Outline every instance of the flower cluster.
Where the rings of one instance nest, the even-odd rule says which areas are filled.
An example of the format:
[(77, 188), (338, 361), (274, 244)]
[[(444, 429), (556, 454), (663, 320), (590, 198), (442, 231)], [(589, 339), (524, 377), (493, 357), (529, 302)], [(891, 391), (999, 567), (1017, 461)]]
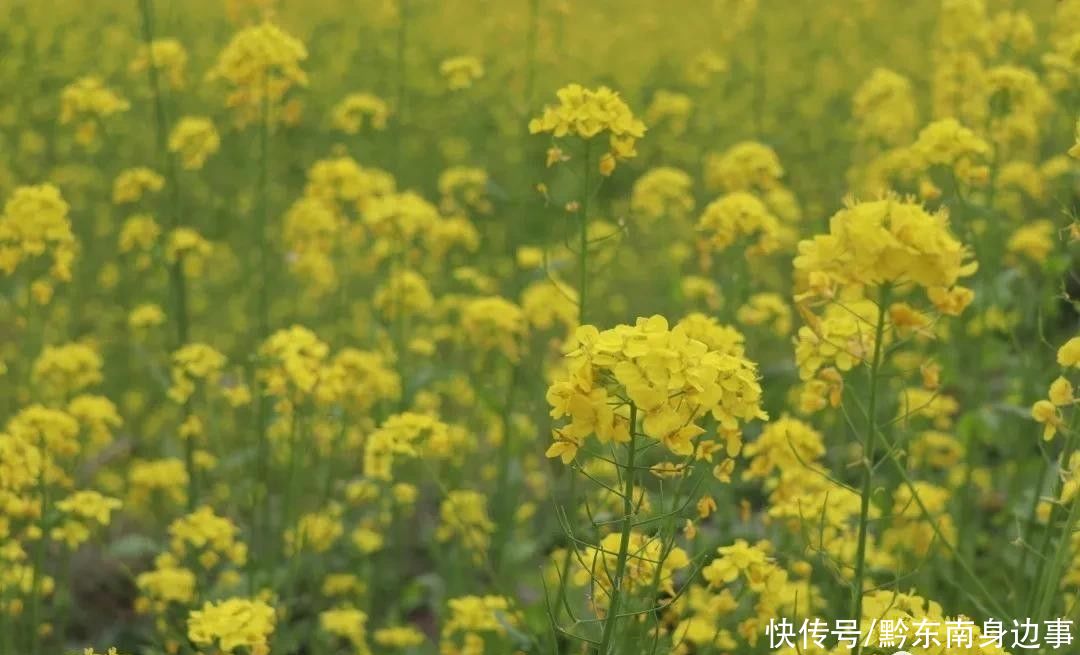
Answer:
[(61, 93), (59, 122), (64, 125), (76, 123), (76, 143), (88, 148), (97, 144), (100, 121), (113, 115), (127, 111), (130, 107), (130, 103), (107, 87), (101, 78), (94, 76), (85, 76), (66, 86)]
[(71, 279), (71, 267), (76, 253), (76, 242), (68, 215), (69, 207), (56, 187), (50, 184), (18, 187), (7, 201), (0, 217), (0, 270), (9, 276), (22, 264), (48, 253), (52, 260), (50, 275), (61, 282)]
[(348, 95), (332, 109), (331, 122), (335, 128), (347, 134), (353, 135), (359, 133), (366, 119), (372, 129), (379, 131), (386, 130), (389, 113), (389, 109), (385, 101), (377, 96), (367, 93), (353, 93)]
[(220, 138), (214, 124), (208, 117), (186, 116), (179, 120), (169, 135), (168, 144), (169, 151), (177, 154), (180, 158), (183, 168), (187, 170), (197, 170), (202, 168), (208, 158), (220, 149)]
[(610, 150), (600, 160), (600, 171), (608, 176), (614, 169), (617, 160), (628, 159), (636, 156), (635, 141), (643, 137), (646, 129), (644, 123), (635, 117), (627, 105), (616, 92), (607, 87), (601, 87), (595, 90), (587, 89), (578, 84), (572, 84), (557, 90), (558, 105), (546, 106), (540, 117), (532, 119), (529, 124), (530, 134), (549, 133), (556, 138), (577, 136), (588, 141), (604, 132), (609, 135)]
[(710, 349), (706, 344), (690, 337), (682, 325), (671, 329), (664, 317), (639, 318), (635, 325), (620, 325), (602, 332), (590, 325), (579, 327), (569, 348), (566, 374), (551, 385), (547, 393), (552, 418), (570, 417), (570, 423), (555, 429), (555, 441), (546, 453), (550, 457), (561, 457), (565, 463), (574, 458), (588, 436), (594, 435), (601, 443), (629, 441), (637, 427), (630, 424), (631, 405), (640, 413), (644, 435), (661, 442), (677, 456), (693, 453), (694, 439), (706, 432), (698, 423), (709, 413), (725, 431), (737, 431), (741, 422), (767, 418), (760, 405), (762, 392), (755, 364), (740, 356)]
[(269, 637), (274, 631), (276, 620), (276, 613), (273, 607), (263, 601), (244, 598), (230, 598), (219, 602), (206, 602), (201, 609), (191, 611), (188, 620), (188, 638), (195, 644), (201, 646), (215, 646), (225, 653), (231, 653), (240, 648), (246, 648), (254, 655), (269, 655)]
[(930, 212), (916, 202), (891, 197), (875, 201), (851, 203), (831, 217), (829, 233), (799, 242), (794, 265), (807, 297), (830, 297), (838, 286), (850, 285), (865, 286), (913, 284), (925, 288), (936, 306), (945, 313), (954, 314), (963, 307), (952, 302), (960, 292), (954, 287), (960, 278), (972, 274), (977, 267), (970, 259), (970, 252), (950, 231), (947, 215), (943, 212)]
[(293, 37), (271, 22), (265, 22), (245, 29), (235, 34), (229, 44), (222, 50), (208, 76), (212, 79), (223, 79), (233, 87), (225, 103), (238, 111), (238, 120), (243, 126), (261, 115), (264, 98), (267, 103), (279, 103), (292, 86), (307, 86), (308, 78), (300, 65), (308, 56), (307, 49), (301, 41)]

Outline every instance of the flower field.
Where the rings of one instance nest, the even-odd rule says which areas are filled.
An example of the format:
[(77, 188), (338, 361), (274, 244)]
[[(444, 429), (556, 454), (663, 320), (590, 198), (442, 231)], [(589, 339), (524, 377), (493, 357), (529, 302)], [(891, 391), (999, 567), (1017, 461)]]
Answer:
[(0, 655), (542, 655), (1065, 655), (1080, 645), (1080, 315), (1080, 0), (245, 0), (8, 0), (0, 4), (0, 605)]

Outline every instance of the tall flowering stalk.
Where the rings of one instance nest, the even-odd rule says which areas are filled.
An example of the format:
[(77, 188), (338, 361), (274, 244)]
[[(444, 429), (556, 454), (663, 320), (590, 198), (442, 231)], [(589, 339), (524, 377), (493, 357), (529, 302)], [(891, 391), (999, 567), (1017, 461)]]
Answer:
[[(618, 549), (614, 556), (612, 578), (595, 580), (601, 593), (594, 601), (603, 619), (598, 653), (618, 652), (618, 624), (625, 616), (620, 613), (631, 588), (649, 588), (650, 570), (643, 581), (627, 578), (628, 558), (641, 558), (636, 553), (631, 556), (630, 545), (634, 539), (651, 540), (636, 531), (640, 500), (634, 500), (641, 452), (659, 446), (666, 452), (681, 458), (693, 456), (707, 431), (702, 424), (708, 414), (717, 422), (718, 432), (736, 440), (741, 424), (758, 419), (768, 419), (761, 407), (761, 393), (756, 364), (736, 353), (715, 348), (691, 335), (689, 324), (680, 323), (672, 329), (664, 317), (657, 315), (603, 331), (589, 324), (579, 327), (567, 349), (567, 373), (553, 382), (547, 393), (552, 418), (569, 420), (554, 431), (554, 441), (546, 453), (568, 464), (587, 455), (598, 456), (587, 443), (592, 436), (602, 447), (623, 448), (626, 457), (614, 463), (622, 476), (623, 490), (610, 490), (621, 499), (623, 515), (619, 518)], [(608, 559), (608, 539), (598, 549)], [(635, 565), (635, 576), (641, 575), (640, 566)], [(648, 611), (655, 610), (650, 598)]]
[[(930, 213), (916, 202), (889, 197), (880, 200), (850, 204), (831, 218), (828, 233), (800, 242), (794, 263), (800, 308), (808, 324), (799, 330), (795, 354), (801, 378), (807, 383), (829, 379), (825, 372), (848, 371), (862, 364), (869, 366), (861, 467), (862, 471), (860, 508), (849, 616), (858, 621), (862, 616), (867, 560), (875, 454), (879, 438), (879, 389), (888, 341), (904, 327), (931, 324), (926, 314), (906, 303), (890, 303), (894, 292), (908, 294), (922, 288), (935, 311), (956, 316), (972, 301), (972, 291), (957, 285), (959, 279), (976, 271), (968, 249), (951, 234), (946, 212)], [(814, 313), (813, 306), (826, 308), (821, 317)], [(822, 402), (838, 403), (838, 396)]]
[[(300, 64), (309, 56), (304, 44), (268, 21), (237, 32), (221, 52), (215, 66), (208, 74), (209, 79), (225, 81), (231, 90), (225, 102), (233, 111), (236, 124), (242, 127), (258, 120), (259, 170), (256, 185), (257, 212), (254, 218), (258, 279), (256, 310), (259, 341), (266, 339), (270, 332), (270, 306), (269, 297), (272, 273), (270, 232), (269, 165), (270, 134), (274, 111), (282, 104), (287, 93), (294, 87), (307, 85), (308, 79)], [(265, 484), (269, 470), (269, 451), (267, 433), (269, 408), (266, 397), (260, 393), (256, 410), (256, 433), (260, 478)], [(253, 531), (268, 527), (269, 515), (268, 489), (253, 493)], [(266, 513), (258, 520), (258, 510), (261, 500)], [(256, 537), (260, 544), (266, 540)]]
[[(577, 137), (582, 143), (582, 184), (578, 206), (578, 323), (584, 325), (588, 319), (589, 247), (589, 217), (593, 188), (593, 138), (604, 133), (608, 134), (610, 150), (602, 156), (599, 171), (605, 178), (614, 172), (617, 159), (627, 159), (636, 155), (635, 146), (636, 139), (643, 137), (646, 130), (644, 123), (637, 119), (617, 93), (604, 86), (594, 91), (576, 84), (570, 84), (556, 92), (558, 104), (545, 106), (540, 116), (532, 119), (528, 127), (530, 134), (548, 133), (554, 138)], [(558, 622), (563, 606), (561, 600), (566, 592), (567, 571), (571, 562), (571, 549), (567, 548), (563, 563), (556, 600), (554, 620)], [(546, 155), (548, 167), (565, 160), (566, 156), (557, 144), (553, 144)], [(576, 498), (576, 475), (570, 478), (569, 498)], [(539, 9), (534, 2), (534, 11)]]
[[(1057, 350), (1057, 362), (1061, 368), (1061, 373), (1049, 386), (1046, 397), (1035, 402), (1031, 409), (1032, 418), (1042, 425), (1043, 441), (1052, 442), (1060, 432), (1065, 437), (1057, 463), (1059, 473), (1052, 488), (1052, 496), (1046, 516), (1046, 526), (1039, 552), (1043, 555), (1038, 562), (1032, 587), (1027, 600), (1025, 616), (1049, 619), (1055, 594), (1063, 587), (1062, 577), (1066, 570), (1066, 558), (1075, 546), (1074, 534), (1080, 517), (1080, 503), (1076, 497), (1080, 486), (1080, 453), (1077, 449), (1077, 430), (1080, 414), (1075, 407), (1078, 401), (1070, 375), (1074, 369), (1080, 367), (1080, 337), (1073, 337)], [(1042, 485), (1040, 481), (1029, 527), (1035, 523), (1039, 508), (1038, 497)], [(1057, 546), (1051, 548), (1056, 526), (1063, 519)], [(1072, 415), (1066, 421), (1065, 412)]]
[[(184, 227), (180, 205), (180, 189), (174, 159), (169, 155), (168, 140), (168, 119), (160, 81), (160, 64), (157, 59), (161, 42), (155, 41), (154, 16), (151, 0), (139, 0), (142, 22), (147, 74), (153, 98), (155, 119), (155, 140), (171, 196), (168, 205), (168, 223), (173, 234), (178, 234)], [(167, 263), (172, 303), (172, 313), (175, 330), (174, 349), (180, 349), (188, 343), (189, 335), (188, 292), (184, 271), (184, 252), (178, 252), (177, 256)], [(197, 473), (194, 463), (195, 440), (187, 437), (184, 441), (185, 462), (188, 468), (189, 486), (187, 497), (189, 511), (198, 505)], [(191, 404), (185, 400), (182, 404), (180, 429), (189, 422), (191, 415)]]

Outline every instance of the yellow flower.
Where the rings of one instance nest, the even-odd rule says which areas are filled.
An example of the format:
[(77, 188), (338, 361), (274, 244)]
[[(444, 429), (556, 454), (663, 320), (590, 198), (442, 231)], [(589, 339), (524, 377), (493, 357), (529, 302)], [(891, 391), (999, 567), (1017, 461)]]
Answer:
[(1055, 243), (1054, 239), (1056, 230), (1054, 224), (1048, 220), (1036, 220), (1017, 228), (1009, 238), (1007, 244), (1007, 249), (1009, 253), (1022, 255), (1035, 263), (1042, 264), (1053, 250)]
[(602, 332), (593, 326), (579, 327), (569, 347), (569, 360), (566, 374), (553, 382), (547, 393), (552, 418), (570, 417), (570, 422), (555, 429), (556, 444), (568, 444), (549, 448), (548, 457), (561, 456), (566, 462), (589, 435), (595, 435), (600, 442), (625, 442), (630, 439), (629, 408), (623, 398), (633, 402), (639, 411), (645, 435), (661, 442), (677, 455), (688, 455), (694, 452), (693, 439), (704, 431), (695, 421), (709, 411), (725, 430), (736, 430), (740, 422), (767, 417), (760, 407), (761, 390), (755, 365), (738, 354), (714, 349), (690, 335), (691, 324), (680, 324), (670, 330), (664, 317), (639, 318), (635, 326), (623, 325)]
[(113, 202), (117, 205), (138, 202), (146, 192), (159, 192), (164, 186), (165, 182), (163, 177), (150, 169), (143, 167), (139, 167), (125, 170), (118, 174), (113, 184)]
[(122, 503), (117, 499), (107, 497), (93, 490), (83, 490), (72, 494), (56, 503), (56, 507), (64, 513), (87, 519), (91, 519), (103, 526), (110, 524), (111, 512), (121, 507)]
[(1059, 348), (1057, 352), (1057, 361), (1059, 365), (1067, 367), (1080, 367), (1080, 337), (1073, 337)]
[(799, 242), (794, 265), (802, 288), (808, 288), (812, 273), (819, 273), (845, 284), (873, 286), (884, 283), (911, 282), (928, 289), (943, 300), (941, 304), (954, 312), (958, 302), (944, 303), (945, 297), (956, 292), (948, 291), (961, 277), (974, 273), (976, 265), (969, 262), (970, 252), (950, 231), (947, 216), (942, 212), (930, 213), (917, 202), (891, 197), (881, 200), (853, 203), (836, 213), (830, 220), (830, 233)]
[(694, 210), (693, 179), (685, 172), (673, 167), (658, 167), (649, 170), (635, 182), (631, 192), (631, 209), (635, 215), (651, 222), (664, 218), (671, 220), (677, 220), (687, 217)]
[(48, 253), (52, 259), (51, 276), (60, 281), (68, 281), (71, 277), (71, 267), (75, 256), (76, 242), (68, 216), (69, 206), (62, 197), (58, 188), (50, 184), (34, 186), (21, 186), (16, 188), (5, 204), (3, 212), (0, 216), (0, 272), (11, 276), (20, 264)]
[(41, 385), (52, 393), (62, 396), (79, 391), (102, 382), (104, 378), (102, 372), (104, 362), (100, 354), (91, 346), (78, 343), (72, 343), (60, 346), (47, 346), (33, 363), (32, 376), (35, 383)]
[(202, 168), (208, 158), (220, 149), (220, 138), (214, 124), (209, 118), (192, 116), (188, 116), (180, 119), (169, 135), (168, 148), (170, 152), (177, 153), (180, 157), (183, 168), (187, 170), (197, 170)]
[(77, 143), (84, 147), (96, 146), (98, 125), (99, 121), (115, 114), (127, 111), (130, 107), (130, 103), (105, 86), (102, 80), (95, 76), (85, 76), (64, 87), (61, 92), (59, 121), (63, 126), (78, 121), (76, 136)]
[(309, 56), (303, 43), (270, 22), (264, 22), (237, 32), (219, 55), (215, 65), (208, 74), (208, 79), (222, 79), (229, 83), (233, 89), (226, 101), (226, 105), (237, 110), (237, 120), (240, 125), (246, 125), (261, 115), (264, 100), (275, 105), (281, 103), (288, 90), (294, 86), (306, 86), (309, 78), (299, 65)]
[(207, 556), (203, 564), (209, 568), (214, 565), (223, 557), (237, 565), (245, 564), (247, 557), (247, 546), (238, 540), (239, 529), (230, 519), (216, 515), (210, 507), (204, 505), (193, 512), (175, 520), (168, 527), (171, 552), (181, 559), (192, 553), (199, 556)]
[(777, 155), (773, 149), (761, 143), (750, 141), (737, 143), (722, 154), (711, 153), (706, 157), (704, 175), (705, 185), (708, 190), (720, 190), (729, 193), (739, 191), (767, 190), (777, 186), (784, 172)]
[(165, 321), (165, 315), (162, 309), (157, 304), (143, 304), (134, 308), (130, 313), (128, 317), (128, 324), (131, 328), (136, 330), (145, 329), (162, 325)]
[(465, 89), (471, 87), (473, 82), (483, 77), (484, 69), (482, 62), (474, 56), (459, 56), (443, 60), (439, 67), (441, 75), (446, 79), (449, 89), (453, 91)]
[(907, 78), (893, 71), (883, 68), (877, 68), (872, 71), (871, 75), (858, 89), (852, 99), (852, 114), (856, 121), (859, 138), (865, 142), (879, 141), (890, 146), (902, 145), (909, 141), (917, 120), (917, 109), (911, 83)]
[(1064, 425), (1061, 414), (1057, 407), (1050, 400), (1039, 400), (1031, 407), (1031, 415), (1034, 420), (1044, 425), (1043, 439), (1048, 441), (1053, 438), (1059, 429)]
[(1066, 378), (1059, 376), (1050, 386), (1048, 396), (1050, 401), (1057, 406), (1064, 406), (1074, 403), (1073, 386)]
[(316, 553), (324, 553), (331, 548), (344, 532), (343, 526), (337, 512), (332, 509), (329, 511), (304, 514), (298, 520), (295, 528), (287, 530), (284, 537), (287, 551), (291, 554), (296, 555), (305, 550)]
[(206, 260), (213, 250), (213, 246), (195, 230), (187, 227), (181, 227), (173, 230), (169, 235), (165, 250), (166, 260), (170, 263), (182, 262), (184, 276), (191, 277), (197, 277), (201, 275)]
[(392, 319), (402, 315), (420, 314), (429, 311), (434, 304), (434, 298), (426, 281), (420, 274), (412, 270), (404, 269), (394, 273), (385, 284), (376, 290), (373, 300), (374, 305), (388, 318)]
[(478, 298), (470, 301), (462, 308), (461, 327), (465, 337), (472, 345), (483, 351), (496, 350), (512, 361), (516, 361), (520, 358), (521, 342), (527, 334), (527, 325), (524, 313), (520, 307), (505, 299), (497, 296)]
[(381, 131), (386, 129), (389, 115), (389, 109), (385, 101), (375, 95), (367, 93), (353, 93), (348, 95), (333, 108), (331, 115), (331, 122), (334, 128), (351, 135), (359, 133), (363, 126), (366, 118), (373, 130)]
[(259, 348), (259, 353), (265, 363), (258, 371), (257, 378), (264, 383), (267, 394), (286, 398), (291, 392), (305, 397), (314, 393), (323, 373), (324, 362), (329, 352), (329, 346), (312, 331), (304, 326), (294, 325), (289, 328), (279, 330), (269, 336)]
[(201, 343), (186, 344), (172, 355), (172, 385), (168, 392), (168, 397), (179, 404), (187, 402), (195, 391), (195, 382), (201, 380), (214, 385), (219, 378), (226, 363), (226, 357), (209, 345)]
[(645, 113), (645, 117), (651, 125), (666, 123), (669, 130), (676, 135), (682, 134), (686, 131), (688, 119), (693, 108), (693, 100), (686, 94), (660, 89), (656, 93)]
[(552, 166), (558, 163), (561, 163), (569, 160), (569, 156), (565, 155), (562, 149), (556, 146), (548, 148), (546, 155), (546, 166), (550, 168)]
[(145, 44), (140, 47), (139, 52), (129, 65), (129, 71), (134, 74), (146, 72), (152, 65), (159, 74), (163, 75), (166, 83), (173, 89), (180, 89), (184, 87), (186, 82), (186, 70), (188, 55), (182, 44), (175, 39), (155, 39), (148, 48)]
[(923, 167), (940, 166), (950, 167), (961, 180), (968, 183), (978, 183), (984, 173), (984, 167), (975, 165), (989, 157), (991, 150), (989, 144), (978, 136), (970, 129), (962, 125), (954, 118), (947, 118), (929, 124), (920, 132), (912, 150), (919, 158)]
[(390, 648), (394, 648), (403, 649), (417, 647), (424, 643), (426, 639), (423, 633), (411, 625), (405, 626), (392, 626), (376, 630), (373, 635), (374, 640), (378, 645)]
[(368, 655), (370, 652), (367, 645), (367, 636), (366, 625), (368, 618), (367, 613), (347, 605), (319, 612), (319, 624), (321, 629), (330, 634), (348, 640), (354, 647), (358, 655)]
[(718, 252), (724, 251), (739, 239), (748, 237), (755, 240), (744, 250), (747, 258), (772, 252), (779, 248), (780, 222), (757, 197), (747, 192), (738, 191), (730, 193), (711, 203), (706, 207), (697, 224), (697, 230), (705, 235), (708, 246)]
[(140, 602), (135, 603), (138, 609), (141, 605), (144, 611), (152, 609), (146, 605), (157, 605), (157, 611), (163, 611), (165, 605), (172, 603), (187, 605), (195, 600), (196, 576), (191, 570), (181, 567), (173, 554), (166, 553), (156, 557), (154, 569), (139, 574), (134, 581), (141, 595)]
[(218, 602), (205, 602), (201, 610), (192, 610), (188, 616), (188, 638), (198, 646), (212, 646), (216, 644), (222, 651), (230, 653), (242, 647), (249, 649), (253, 655), (267, 655), (269, 651), (268, 638), (274, 631), (276, 616), (274, 608), (262, 601), (242, 598), (231, 598)]
[(708, 518), (717, 508), (716, 501), (711, 496), (705, 495), (699, 499), (696, 506), (699, 518), (704, 519)]
[(627, 159), (636, 156), (634, 148), (635, 140), (643, 137), (646, 129), (644, 123), (634, 117), (629, 108), (616, 92), (604, 86), (594, 90), (587, 89), (578, 84), (571, 84), (558, 90), (556, 94), (559, 104), (545, 107), (540, 117), (534, 118), (529, 123), (530, 134), (549, 133), (556, 139), (571, 135), (587, 140), (606, 132), (609, 136), (611, 158), (607, 166), (613, 167), (616, 160)]
[(495, 525), (491, 520), (487, 511), (487, 498), (481, 493), (470, 490), (450, 491), (440, 506), (440, 524), (436, 531), (436, 539), (442, 543), (452, 539), (459, 539), (461, 544), (471, 552), (475, 561), (480, 562), (486, 555), (491, 536), (495, 530)]

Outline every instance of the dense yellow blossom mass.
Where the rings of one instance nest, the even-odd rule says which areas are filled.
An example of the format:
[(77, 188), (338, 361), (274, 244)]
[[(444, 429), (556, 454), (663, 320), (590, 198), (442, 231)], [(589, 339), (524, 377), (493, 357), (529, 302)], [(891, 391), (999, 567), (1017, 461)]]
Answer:
[(829, 0), (499, 0), (225, 0), (6, 0), (0, 13), (0, 655), (767, 655), (1008, 655), (1074, 652), (1080, 597), (1080, 0)]

